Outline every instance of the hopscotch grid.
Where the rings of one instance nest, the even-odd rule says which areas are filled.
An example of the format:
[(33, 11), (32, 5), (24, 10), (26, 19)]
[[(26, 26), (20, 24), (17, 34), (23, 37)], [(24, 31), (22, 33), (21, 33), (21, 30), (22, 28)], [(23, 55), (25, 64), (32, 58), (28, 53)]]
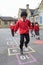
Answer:
[[(8, 48), (8, 54), (10, 57), (11, 55), (21, 54), (18, 51), (17, 53), (10, 53), (10, 50), (15, 48)], [(29, 48), (31, 51), (28, 52), (27, 50), (26, 52), (23, 53), (31, 53), (31, 52), (37, 52), (29, 46)], [(16, 47), (15, 47), (16, 48)], [(19, 48), (19, 47), (18, 48)]]
[[(13, 49), (17, 47), (18, 49), (19, 47), (18, 42), (17, 42), (15, 38), (14, 37), (15, 44), (11, 44), (11, 45), (15, 45), (16, 43), (16, 47), (10, 48), (8, 48), (8, 53), (9, 57), (11, 55), (21, 54), (19, 52), (15, 53), (10, 53), (10, 49)], [(27, 47), (32, 51), (27, 52), (29, 51), (25, 52), (23, 53), (26, 53), (36, 52), (34, 49), (29, 46)], [(10, 45), (8, 41), (7, 44), (9, 44)]]
[(34, 56), (33, 58), (33, 55), (29, 54), (33, 60), (32, 60), (28, 62), (28, 61), (24, 63), (21, 62), (17, 54), (16, 55), (16, 56), (18, 60), (19, 65), (20, 65), (24, 64), (22, 65), (29, 63), (36, 62), (37, 61)]

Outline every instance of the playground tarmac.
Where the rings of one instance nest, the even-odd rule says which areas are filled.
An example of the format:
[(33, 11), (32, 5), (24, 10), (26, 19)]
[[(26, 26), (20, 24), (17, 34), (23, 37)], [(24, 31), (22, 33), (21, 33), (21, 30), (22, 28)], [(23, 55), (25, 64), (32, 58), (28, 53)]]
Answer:
[(12, 37), (10, 29), (4, 28), (6, 29), (0, 29), (0, 65), (43, 65), (43, 30), (40, 30), (40, 40), (36, 40), (33, 36), (32, 38), (30, 34), (30, 41), (28, 45), (28, 48), (26, 49), (24, 44), (23, 51), (24, 55), (20, 55), (20, 51), (19, 47), (20, 41), (19, 43), (20, 39), (20, 36), (18, 32), (18, 30), (14, 37)]

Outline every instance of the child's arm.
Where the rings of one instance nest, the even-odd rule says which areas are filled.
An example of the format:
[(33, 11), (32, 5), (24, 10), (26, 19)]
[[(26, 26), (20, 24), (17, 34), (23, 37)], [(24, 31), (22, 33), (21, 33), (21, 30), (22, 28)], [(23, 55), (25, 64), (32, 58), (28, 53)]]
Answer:
[(14, 32), (16, 32), (18, 30), (19, 26), (19, 22), (17, 21), (16, 25), (15, 23)]
[(31, 27), (31, 21), (28, 21), (28, 25), (30, 29)]

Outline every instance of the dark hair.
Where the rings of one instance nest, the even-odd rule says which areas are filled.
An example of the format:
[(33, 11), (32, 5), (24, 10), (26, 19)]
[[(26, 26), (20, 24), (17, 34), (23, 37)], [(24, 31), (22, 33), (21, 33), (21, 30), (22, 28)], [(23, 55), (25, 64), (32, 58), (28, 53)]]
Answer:
[(35, 24), (38, 24), (38, 22), (35, 22)]
[(23, 11), (22, 13), (21, 11), (21, 17), (24, 16), (28, 17), (27, 16), (27, 12)]
[(32, 26), (34, 29), (34, 22), (32, 22)]

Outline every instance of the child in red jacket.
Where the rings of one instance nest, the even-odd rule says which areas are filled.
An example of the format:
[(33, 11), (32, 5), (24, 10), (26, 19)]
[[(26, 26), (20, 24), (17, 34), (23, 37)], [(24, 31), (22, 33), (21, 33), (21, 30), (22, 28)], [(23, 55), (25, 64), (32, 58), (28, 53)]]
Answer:
[(39, 24), (36, 22), (35, 21), (34, 29), (36, 37), (36, 39), (40, 39), (39, 34), (40, 36), (39, 31)]
[[(21, 19), (17, 21), (17, 23), (15, 25), (14, 31), (15, 33), (18, 29), (19, 27), (20, 37), (20, 53), (23, 54), (23, 46), (24, 44), (25, 42), (25, 48), (26, 47), (27, 47), (30, 40), (29, 33), (29, 29), (31, 22), (30, 21), (26, 19), (27, 15), (27, 14), (24, 10), (21, 14)], [(26, 40), (24, 43), (24, 39), (24, 37)]]
[(14, 37), (14, 27), (15, 27), (14, 23), (11, 23), (10, 27), (12, 36)]

